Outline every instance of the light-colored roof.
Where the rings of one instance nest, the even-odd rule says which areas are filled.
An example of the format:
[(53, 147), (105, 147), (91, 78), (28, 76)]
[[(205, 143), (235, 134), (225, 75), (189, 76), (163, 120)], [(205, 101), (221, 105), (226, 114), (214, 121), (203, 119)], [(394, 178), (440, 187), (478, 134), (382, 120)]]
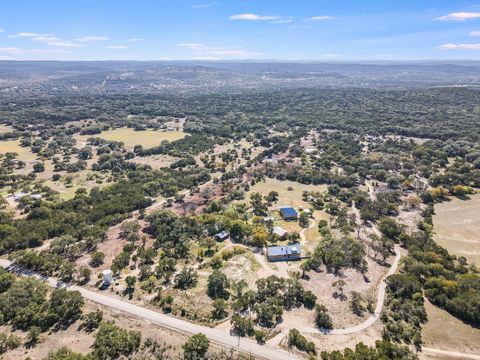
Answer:
[(275, 227), (274, 226), (273, 231), (274, 234), (279, 236), (282, 237), (288, 234), (288, 233), (289, 232), (284, 229), (280, 227)]
[(283, 255), (285, 256), (295, 254), (301, 254), (301, 244), (297, 243), (298, 244), (294, 244), (285, 246), (272, 246), (267, 248), (267, 255), (270, 256), (279, 256)]

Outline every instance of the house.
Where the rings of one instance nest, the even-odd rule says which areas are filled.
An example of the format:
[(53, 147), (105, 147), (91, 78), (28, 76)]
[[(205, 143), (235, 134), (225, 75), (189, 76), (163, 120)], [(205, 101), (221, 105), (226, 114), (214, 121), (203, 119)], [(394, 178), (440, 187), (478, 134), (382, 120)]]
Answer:
[(277, 235), (279, 238), (284, 239), (288, 235), (288, 231), (280, 227), (273, 227), (273, 234)]
[(315, 148), (306, 148), (305, 151), (306, 154), (314, 154), (318, 152), (319, 151)]
[(267, 257), (270, 262), (278, 261), (301, 260), (301, 245), (298, 243), (285, 246), (272, 246), (267, 248)]
[(296, 210), (292, 207), (284, 207), (280, 208), (280, 213), (284, 221), (285, 220), (297, 220), (298, 218), (298, 214)]
[(230, 235), (229, 231), (225, 230), (215, 235), (215, 240), (218, 241), (224, 241), (228, 239), (229, 239)]

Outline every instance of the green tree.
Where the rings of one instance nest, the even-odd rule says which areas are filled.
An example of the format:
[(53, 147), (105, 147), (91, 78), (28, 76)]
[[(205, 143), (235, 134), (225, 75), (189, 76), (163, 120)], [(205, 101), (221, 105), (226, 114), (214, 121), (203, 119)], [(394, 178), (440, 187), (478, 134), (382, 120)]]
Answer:
[(133, 291), (134, 288), (137, 280), (135, 276), (127, 276), (125, 279), (127, 286), (127, 290), (132, 291)]
[(96, 267), (97, 267), (103, 264), (105, 256), (104, 252), (96, 251), (91, 254), (91, 260), (90, 262), (91, 266)]
[(210, 343), (207, 337), (204, 334), (200, 333), (192, 336), (188, 339), (182, 347), (184, 351), (184, 360), (196, 360), (205, 359), (209, 348)]
[(54, 289), (51, 295), (50, 302), (50, 310), (52, 314), (56, 321), (64, 325), (68, 325), (73, 323), (80, 318), (84, 304), (84, 300), (79, 291), (68, 291), (65, 289)]
[(100, 309), (95, 311), (89, 312), (89, 313), (83, 316), (83, 320), (82, 329), (84, 329), (88, 332), (90, 332), (98, 328), (100, 325), (103, 319), (103, 313)]
[(177, 288), (185, 290), (191, 288), (195, 287), (198, 281), (198, 275), (196, 271), (192, 268), (185, 267), (184, 269), (183, 269), (175, 276), (174, 285)]
[(315, 322), (317, 327), (321, 330), (329, 330), (333, 328), (333, 325), (327, 309), (324, 305), (317, 304), (315, 307)]
[(214, 270), (214, 272), (209, 276), (208, 281), (207, 292), (208, 296), (214, 299), (227, 299), (229, 296), (228, 290), (229, 286), (229, 282), (227, 276), (219, 270)]
[(36, 326), (31, 326), (28, 331), (26, 340), (27, 340), (28, 345), (33, 347), (34, 346), (39, 342), (41, 333), (42, 332), (40, 327)]
[(95, 336), (95, 340), (93, 346), (93, 355), (101, 360), (112, 359), (117, 359), (122, 356), (127, 357), (139, 349), (141, 342), (141, 334), (137, 331), (129, 331), (119, 327), (112, 322), (103, 322)]
[(363, 299), (360, 293), (353, 290), (350, 294), (350, 299), (349, 306), (351, 310), (354, 314), (358, 316), (362, 316), (365, 310), (365, 306), (363, 304)]
[(222, 319), (226, 317), (228, 315), (227, 308), (227, 304), (224, 299), (216, 299), (213, 303), (212, 318), (216, 320)]

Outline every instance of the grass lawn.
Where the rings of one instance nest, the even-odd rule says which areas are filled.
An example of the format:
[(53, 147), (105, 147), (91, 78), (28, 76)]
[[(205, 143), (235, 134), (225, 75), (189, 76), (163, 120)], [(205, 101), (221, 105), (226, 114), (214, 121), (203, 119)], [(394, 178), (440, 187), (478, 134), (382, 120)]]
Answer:
[(87, 135), (75, 136), (78, 141), (86, 142), (87, 139), (91, 137), (97, 137), (111, 141), (120, 141), (124, 143), (127, 148), (132, 148), (136, 145), (141, 145), (145, 148), (149, 148), (160, 145), (161, 142), (165, 140), (169, 141), (173, 141), (181, 139), (185, 137), (186, 133), (179, 131), (164, 131), (166, 132), (152, 130), (136, 131), (130, 128), (117, 128), (119, 129), (105, 131), (100, 134), (91, 136)]
[(450, 315), (449, 313), (437, 307), (426, 301), (425, 305), (428, 317), (428, 322), (422, 327), (422, 336), (425, 347), (436, 348), (443, 350), (469, 353), (476, 354), (480, 354), (480, 329), (468, 325)]
[(458, 256), (464, 256), (470, 262), (480, 265), (480, 239), (478, 235), (480, 232), (480, 194), (476, 194), (469, 200), (452, 199), (452, 201), (436, 205), (435, 210), (436, 214), (433, 219), (436, 241), (452, 253)]
[(20, 141), (18, 140), (11, 140), (7, 141), (0, 141), (0, 153), (2, 153), (13, 152), (18, 154), (18, 160), (20, 160), (26, 162), (32, 161), (37, 159), (37, 155), (31, 152), (29, 147), (24, 147), (20, 146)]

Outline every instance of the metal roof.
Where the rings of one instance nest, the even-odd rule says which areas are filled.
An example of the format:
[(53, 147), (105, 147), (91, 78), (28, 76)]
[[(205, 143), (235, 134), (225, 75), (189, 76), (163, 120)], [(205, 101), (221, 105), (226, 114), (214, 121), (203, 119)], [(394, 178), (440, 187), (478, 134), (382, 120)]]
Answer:
[(293, 255), (297, 254), (301, 254), (301, 244), (297, 243), (295, 244), (283, 246), (274, 246), (268, 247), (267, 251), (267, 255), (270, 256)]
[(282, 215), (283, 216), (290, 217), (294, 217), (298, 216), (298, 214), (296, 210), (292, 207), (282, 207), (281, 209), (280, 207), (280, 211)]

